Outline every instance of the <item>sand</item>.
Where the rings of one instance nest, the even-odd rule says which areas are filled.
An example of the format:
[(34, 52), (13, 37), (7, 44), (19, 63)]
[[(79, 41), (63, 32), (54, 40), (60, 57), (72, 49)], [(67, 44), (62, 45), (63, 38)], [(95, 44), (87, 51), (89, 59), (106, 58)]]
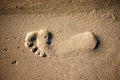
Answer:
[(90, 0), (52, 0), (15, 0), (17, 1), (0, 0), (0, 49), (1, 47), (0, 54), (0, 80), (120, 80), (120, 22), (120, 0), (94, 0), (96, 1)]

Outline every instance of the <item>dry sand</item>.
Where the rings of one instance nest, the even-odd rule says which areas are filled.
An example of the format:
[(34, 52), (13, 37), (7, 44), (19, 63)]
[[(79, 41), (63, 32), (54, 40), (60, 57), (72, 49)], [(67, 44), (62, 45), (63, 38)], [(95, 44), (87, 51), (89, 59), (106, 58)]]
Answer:
[[(17, 1), (11, 0), (0, 0), (0, 58), (0, 80), (120, 80), (120, 22), (120, 1), (118, 0), (60, 0), (15, 0)], [(52, 36), (51, 39), (48, 34), (50, 32)], [(34, 46), (28, 47), (32, 42)], [(37, 33), (31, 35), (29, 32)], [(44, 33), (44, 29), (48, 29), (45, 31)], [(89, 33), (86, 36), (86, 32)], [(38, 49), (35, 49), (37, 45)], [(39, 57), (40, 52), (42, 54)], [(45, 54), (47, 56), (44, 56), (44, 52)], [(27, 43), (27, 46), (24, 45)]]

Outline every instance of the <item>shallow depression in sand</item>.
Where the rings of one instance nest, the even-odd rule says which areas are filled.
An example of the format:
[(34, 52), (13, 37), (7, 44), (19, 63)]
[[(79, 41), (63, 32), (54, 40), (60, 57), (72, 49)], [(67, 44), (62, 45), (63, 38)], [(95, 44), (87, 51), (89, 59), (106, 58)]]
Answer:
[(42, 57), (46, 57), (47, 53), (48, 53), (48, 49), (51, 45), (52, 41), (52, 33), (45, 29), (41, 29), (40, 31), (34, 31), (28, 32), (25, 38), (25, 46), (28, 48), (34, 53)]

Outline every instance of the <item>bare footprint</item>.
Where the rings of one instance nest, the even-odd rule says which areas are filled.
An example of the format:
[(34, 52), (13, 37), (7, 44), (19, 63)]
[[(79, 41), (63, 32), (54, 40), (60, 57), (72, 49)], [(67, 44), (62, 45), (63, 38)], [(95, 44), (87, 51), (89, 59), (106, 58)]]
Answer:
[[(93, 32), (87, 32), (79, 34), (78, 34), (69, 38), (68, 40), (62, 41), (59, 45), (58, 43), (57, 53), (62, 54), (70, 52), (75, 50), (79, 50), (78, 49), (82, 51), (87, 51), (94, 50), (96, 46), (97, 42), (97, 41), (96, 37), (95, 37)], [(60, 47), (62, 48), (59, 48)]]
[(32, 52), (42, 57), (46, 57), (50, 46), (51, 46), (52, 37), (52, 33), (48, 31), (46, 30), (48, 29), (44, 29), (44, 30), (29, 32), (29, 34), (28, 32), (25, 38), (25, 46), (29, 48)]
[[(59, 54), (59, 53), (62, 54), (66, 53), (76, 50), (80, 49), (78, 50), (85, 51), (94, 50), (96, 47), (98, 41), (97, 41), (96, 37), (95, 37), (93, 32), (86, 32), (84, 33), (78, 34), (69, 38), (70, 39), (62, 41), (56, 46), (57, 48), (57, 49), (56, 53)], [(29, 48), (32, 52), (42, 57), (44, 57), (48, 55), (48, 52), (51, 45), (52, 37), (52, 33), (48, 32), (45, 28), (45, 30), (36, 31), (30, 32), (28, 33), (25, 39), (25, 46)]]

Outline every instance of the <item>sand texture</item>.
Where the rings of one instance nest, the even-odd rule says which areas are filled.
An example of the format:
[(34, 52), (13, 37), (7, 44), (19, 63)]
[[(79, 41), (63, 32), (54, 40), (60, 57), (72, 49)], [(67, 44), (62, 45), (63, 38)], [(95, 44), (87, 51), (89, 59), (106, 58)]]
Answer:
[(0, 80), (120, 80), (120, 0), (0, 0), (0, 58)]

